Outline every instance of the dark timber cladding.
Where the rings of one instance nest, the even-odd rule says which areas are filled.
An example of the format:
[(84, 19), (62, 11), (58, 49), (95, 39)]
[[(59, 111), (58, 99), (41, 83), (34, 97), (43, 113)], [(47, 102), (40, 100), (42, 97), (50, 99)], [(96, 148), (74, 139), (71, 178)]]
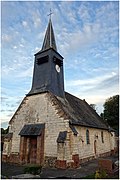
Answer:
[(49, 58), (48, 54), (47, 56), (41, 57), (43, 58), (38, 58), (36, 61), (36, 62), (38, 65), (48, 62)]

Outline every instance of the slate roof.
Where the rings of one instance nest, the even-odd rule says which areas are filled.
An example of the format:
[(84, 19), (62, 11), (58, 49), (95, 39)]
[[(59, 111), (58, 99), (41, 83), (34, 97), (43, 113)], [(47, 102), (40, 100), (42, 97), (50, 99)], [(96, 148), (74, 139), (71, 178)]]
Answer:
[(10, 140), (12, 138), (13, 134), (14, 133), (9, 133), (4, 135), (4, 139), (6, 139)]
[(60, 117), (64, 117), (64, 119), (69, 119), (69, 123), (72, 125), (78, 125), (88, 127), (103, 129), (108, 129), (107, 125), (103, 122), (102, 118), (98, 115), (94, 109), (90, 107), (90, 105), (84, 100), (82, 100), (66, 92), (65, 93), (66, 100), (64, 102), (62, 98), (57, 97), (50, 93), (51, 95), (51, 99), (53, 103), (56, 107), (57, 111), (58, 109), (58, 115), (59, 113)]
[(93, 108), (91, 108), (89, 104), (84, 100), (82, 100), (68, 93), (65, 93), (66, 97), (66, 98), (68, 101), (70, 105), (73, 110), (71, 113), (72, 113), (73, 119), (70, 120), (71, 124), (75, 124), (87, 126), (106, 129), (107, 128), (108, 130), (108, 128), (105, 123), (104, 123), (102, 119), (96, 112)]
[(61, 131), (63, 132), (59, 132), (59, 134), (57, 140), (58, 143), (64, 143), (66, 139), (67, 135), (67, 131)]
[(69, 126), (73, 132), (75, 136), (76, 135), (78, 134), (78, 133), (75, 127), (71, 124)]
[(26, 124), (28, 125), (24, 125), (24, 126), (20, 132), (19, 135), (24, 136), (34, 136), (41, 135), (42, 130), (45, 128), (45, 124)]
[(47, 49), (52, 48), (57, 51), (57, 48), (55, 40), (54, 32), (51, 19), (49, 19), (49, 21), (45, 36), (43, 43), (43, 45), (41, 51), (43, 51)]

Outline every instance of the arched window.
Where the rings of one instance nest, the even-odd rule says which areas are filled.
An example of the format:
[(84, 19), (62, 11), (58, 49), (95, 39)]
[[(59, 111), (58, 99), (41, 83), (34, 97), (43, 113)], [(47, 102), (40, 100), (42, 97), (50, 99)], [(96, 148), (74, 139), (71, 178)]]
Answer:
[(101, 131), (101, 138), (103, 144), (104, 142), (103, 135), (103, 131)]
[(86, 143), (89, 144), (90, 144), (89, 134), (89, 130), (87, 128), (86, 133)]

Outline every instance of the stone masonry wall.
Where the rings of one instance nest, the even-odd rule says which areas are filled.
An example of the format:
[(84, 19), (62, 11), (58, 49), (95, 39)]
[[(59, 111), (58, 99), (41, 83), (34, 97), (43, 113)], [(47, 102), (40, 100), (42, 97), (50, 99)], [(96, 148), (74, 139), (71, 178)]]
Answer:
[[(78, 134), (77, 136), (74, 135), (72, 131), (69, 127), (69, 119), (65, 118), (61, 117), (62, 111), (58, 113), (58, 110), (55, 105), (56, 102), (52, 102), (48, 93), (42, 93), (44, 94), (40, 94), (32, 96), (25, 97), (12, 119), (10, 125), (9, 132), (13, 132), (12, 144), (11, 153), (14, 154), (19, 153), (20, 143), (20, 138), (19, 133), (25, 124), (41, 123), (45, 123), (45, 135), (44, 150), (45, 164), (49, 164), (49, 161), (52, 167), (55, 162), (57, 158), (57, 162), (59, 166), (62, 166), (64, 163), (64, 167), (70, 166), (71, 167), (78, 167), (79, 165), (79, 160), (83, 159), (92, 158), (101, 154), (104, 154), (109, 152), (114, 149), (114, 133), (113, 135), (107, 131), (93, 128), (88, 128), (79, 126), (75, 126), (76, 130), (77, 130)], [(59, 145), (59, 152), (58, 154), (58, 149), (57, 138), (60, 131), (67, 131), (67, 137), (64, 143)], [(86, 129), (90, 130), (89, 131), (90, 140), (90, 144), (86, 144)], [(104, 143), (102, 142), (101, 135), (101, 131), (103, 131), (103, 135)], [(96, 153), (95, 155), (95, 150), (94, 143), (96, 140)], [(63, 145), (63, 150), (62, 148)]]
[[(78, 135), (76, 136), (74, 136), (73, 147), (73, 154), (79, 154), (79, 158), (81, 158), (94, 157), (95, 155), (94, 143), (96, 139), (96, 156), (100, 156), (98, 155), (103, 154), (109, 152), (114, 149), (114, 136), (111, 136), (111, 132), (110, 134), (107, 130), (103, 130), (92, 128), (88, 128), (77, 126), (76, 125), (77, 132), (78, 130)], [(89, 130), (90, 144), (87, 144), (86, 139), (86, 129), (88, 129)], [(104, 142), (102, 142), (101, 133), (102, 130), (103, 132), (103, 138)]]
[(25, 124), (32, 123), (45, 123), (45, 156), (48, 156), (57, 157), (57, 142), (56, 142), (58, 135), (60, 131), (64, 131), (68, 129), (69, 125), (68, 120), (64, 120), (62, 117), (61, 119), (57, 113), (57, 111), (54, 107), (52, 103), (49, 101), (47, 93), (43, 93), (45, 94), (42, 94), (31, 96), (26, 97), (19, 108), (18, 109), (11, 122), (11, 124), (10, 131), (13, 132), (12, 147), (12, 153), (14, 153), (19, 152), (20, 138), (20, 137), (18, 134)]

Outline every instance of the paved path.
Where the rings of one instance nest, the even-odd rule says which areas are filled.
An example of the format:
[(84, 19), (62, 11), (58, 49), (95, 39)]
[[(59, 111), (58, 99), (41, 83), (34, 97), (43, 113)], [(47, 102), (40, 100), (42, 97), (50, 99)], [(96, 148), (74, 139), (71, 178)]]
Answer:
[[(67, 169), (65, 170), (53, 168), (44, 168), (42, 169), (41, 178), (70, 178), (68, 179), (72, 178), (73, 179), (78, 178), (82, 178), (88, 175), (90, 175), (95, 172), (98, 168), (98, 159), (96, 159), (91, 161), (90, 161), (83, 164), (82, 164), (80, 168), (74, 169)], [(24, 173), (24, 166), (17, 165), (13, 164), (6, 163), (2, 163), (1, 166), (1, 174), (4, 176), (5, 176), (10, 179), (12, 178), (12, 176), (20, 175)], [(115, 156), (111, 157), (106, 157), (113, 160), (114, 161), (118, 160), (118, 156)], [(2, 178), (4, 179), (4, 177)]]

